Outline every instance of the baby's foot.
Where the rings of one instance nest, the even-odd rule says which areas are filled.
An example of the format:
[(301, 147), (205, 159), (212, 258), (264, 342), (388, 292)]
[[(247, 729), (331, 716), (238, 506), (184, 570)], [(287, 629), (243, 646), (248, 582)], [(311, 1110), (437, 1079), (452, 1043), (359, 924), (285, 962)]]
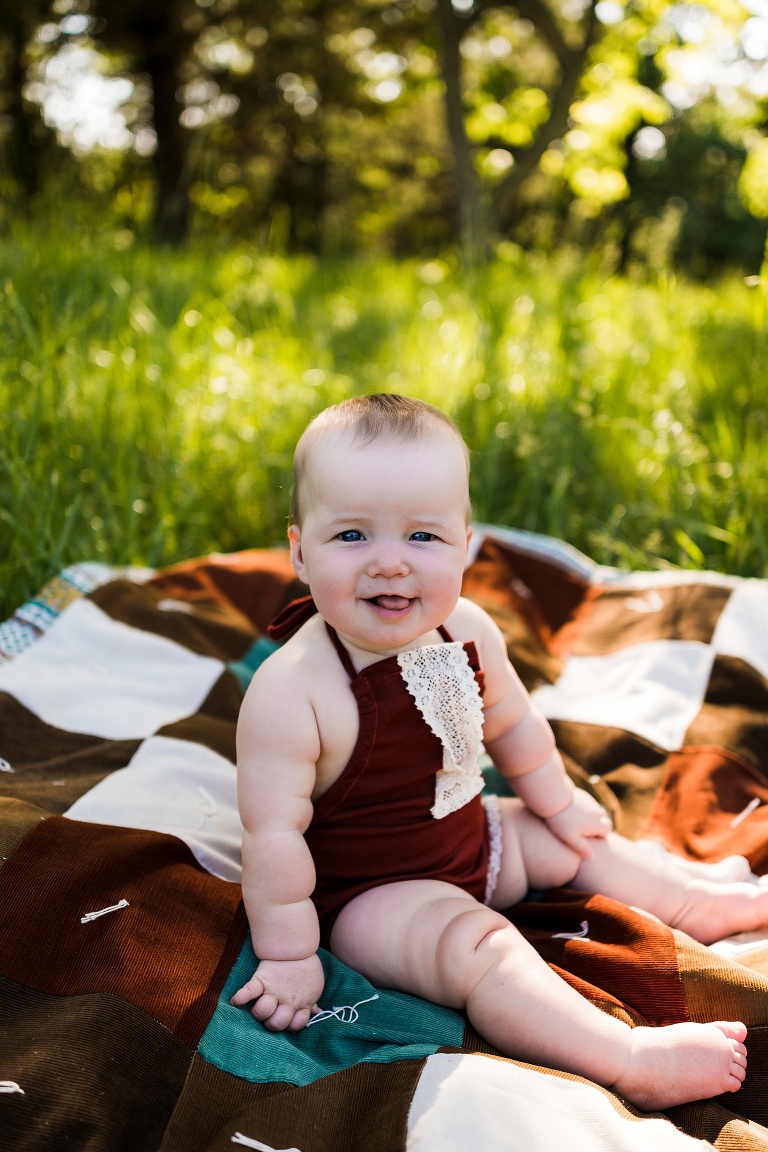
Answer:
[(697, 878), (691, 878), (686, 888), (682, 904), (676, 916), (670, 920), (670, 925), (683, 931), (704, 944), (710, 944), (727, 936), (768, 926), (768, 888), (748, 883), (717, 883)]
[(716, 1022), (711, 1024), (685, 1023), (656, 1028), (640, 1027), (633, 1029), (628, 1069), (612, 1088), (642, 1110), (652, 1111), (739, 1090), (746, 1073), (746, 1049), (743, 1042), (748, 1030), (742, 1023)]

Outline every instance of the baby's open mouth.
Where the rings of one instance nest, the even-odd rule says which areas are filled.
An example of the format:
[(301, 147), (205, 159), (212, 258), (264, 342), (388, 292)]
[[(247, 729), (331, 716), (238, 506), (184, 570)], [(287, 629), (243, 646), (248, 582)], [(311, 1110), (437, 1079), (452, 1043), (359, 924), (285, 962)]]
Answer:
[(388, 611), (397, 611), (402, 610), (408, 607), (411, 601), (405, 597), (397, 595), (378, 595), (380, 596), (368, 598), (368, 602)]

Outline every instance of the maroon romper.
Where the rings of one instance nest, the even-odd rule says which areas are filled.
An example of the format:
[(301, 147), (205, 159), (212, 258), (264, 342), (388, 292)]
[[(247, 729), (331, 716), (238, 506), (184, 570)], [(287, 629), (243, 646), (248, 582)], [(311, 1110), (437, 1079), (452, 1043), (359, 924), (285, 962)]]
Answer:
[[(432, 879), (452, 883), (482, 902), (485, 894), (489, 857), (489, 840), (486, 817), (479, 795), (455, 811), (438, 820), (429, 811), (435, 802), (435, 776), (443, 765), (443, 747), (422, 716), (403, 679), (396, 655), (383, 659), (357, 673), (334, 629), (325, 624), (350, 680), (350, 687), (358, 703), (359, 733), (351, 758), (337, 780), (315, 801), (313, 818), (305, 836), (318, 876), (312, 899), (319, 917), (323, 947), (328, 947), (334, 921), (345, 904), (366, 890), (399, 880)], [(272, 623), (268, 633), (274, 640), (288, 636), (318, 610), (309, 596), (291, 603)], [(463, 645), (482, 693), (483, 675), (473, 641)], [(449, 642), (451, 638), (444, 627), (438, 631)]]

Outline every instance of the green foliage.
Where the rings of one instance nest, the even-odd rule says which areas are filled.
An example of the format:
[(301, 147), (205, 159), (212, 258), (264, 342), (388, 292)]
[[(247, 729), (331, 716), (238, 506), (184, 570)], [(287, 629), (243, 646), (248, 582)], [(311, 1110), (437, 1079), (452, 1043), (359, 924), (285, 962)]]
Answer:
[(576, 249), (548, 258), (503, 245), (500, 259), (486, 267), (464, 270), (451, 257), (428, 261), (322, 261), (266, 255), (252, 247), (202, 247), (171, 255), (142, 245), (120, 250), (85, 232), (67, 240), (63, 226), (57, 239), (21, 232), (0, 246), (0, 411), (0, 566), (4, 615), (65, 563), (84, 558), (161, 565), (204, 552), (273, 544), (284, 540), (293, 445), (308, 420), (324, 406), (361, 391), (394, 390), (424, 397), (456, 416), (473, 454), (473, 496), (477, 518), (557, 534), (604, 563), (643, 567), (706, 567), (748, 575), (768, 575), (768, 484), (764, 464), (768, 402), (765, 288), (730, 278), (707, 287), (665, 277), (642, 285), (588, 266)]

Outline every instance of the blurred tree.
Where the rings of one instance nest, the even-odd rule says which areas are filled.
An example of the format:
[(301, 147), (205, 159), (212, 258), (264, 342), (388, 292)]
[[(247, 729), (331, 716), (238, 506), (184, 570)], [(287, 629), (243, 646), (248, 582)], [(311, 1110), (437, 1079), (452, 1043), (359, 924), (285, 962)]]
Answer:
[[(509, 69), (503, 79), (501, 63), (512, 51), (512, 42), (492, 25), (508, 23), (510, 14), (529, 25), (555, 62), (548, 93), (536, 88), (534, 106), (544, 114), (530, 119), (532, 131), (521, 134), (508, 114), (514, 110), (498, 101), (488, 104), (487, 124), (482, 125), (482, 112), (474, 118), (475, 141), (495, 155), (498, 164), (509, 166), (494, 187), (494, 221), (503, 233), (515, 220), (520, 189), (536, 168), (547, 147), (567, 130), (570, 109), (596, 32), (595, 0), (587, 0), (583, 17), (567, 20), (562, 11), (555, 12), (542, 0), (517, 0), (508, 8), (492, 0), (438, 0), (443, 36), (443, 75), (446, 88), (447, 118), (457, 169), (457, 192), (469, 231), (481, 214), (479, 185), (472, 168), (472, 156), (466, 128), (466, 114), (461, 95), (461, 45), (469, 28), (490, 18), (491, 35), (484, 38), (495, 42), (490, 58), (497, 67), (488, 69), (487, 83), (490, 88), (507, 89), (515, 74)], [(500, 99), (510, 101), (510, 91), (499, 92)], [(503, 125), (506, 131), (494, 131), (494, 125)], [(514, 89), (524, 88), (520, 76)]]
[[(334, 252), (354, 250), (435, 253), (459, 238), (481, 247), (501, 235), (528, 244), (619, 242), (626, 263), (655, 268), (679, 255), (704, 271), (715, 261), (734, 258), (753, 265), (765, 226), (753, 220), (768, 211), (761, 189), (766, 162), (765, 101), (768, 95), (768, 21), (723, 0), (693, 5), (645, 0), (514, 0), (279, 0), (51, 0), (23, 0), (0, 14), (6, 160), (29, 197), (41, 180), (31, 158), (43, 122), (33, 111), (35, 100), (78, 161), (83, 182), (112, 197), (113, 217), (143, 227), (151, 192), (155, 235), (178, 243), (189, 231), (260, 236), (274, 246)], [(61, 76), (74, 60), (89, 84), (97, 71), (113, 111), (110, 132), (100, 136), (66, 123)]]
[(184, 65), (195, 37), (189, 27), (190, 5), (186, 0), (96, 0), (91, 0), (90, 11), (99, 22), (100, 38), (107, 49), (127, 56), (132, 73), (147, 76), (151, 87), (152, 122), (157, 144), (149, 157), (155, 184), (154, 232), (161, 242), (178, 243), (186, 236), (189, 222), (189, 192), (190, 174), (187, 162), (188, 139), (179, 118), (180, 111), (177, 94), (182, 78)]
[(50, 0), (16, 0), (12, 3), (0, 4), (0, 136), (3, 141), (2, 155), (5, 159), (6, 169), (3, 191), (5, 198), (16, 198), (19, 193), (22, 199), (28, 201), (37, 193), (41, 182), (41, 156), (50, 139), (37, 109), (26, 97), (25, 91), (29, 62), (29, 44), (51, 9)]

